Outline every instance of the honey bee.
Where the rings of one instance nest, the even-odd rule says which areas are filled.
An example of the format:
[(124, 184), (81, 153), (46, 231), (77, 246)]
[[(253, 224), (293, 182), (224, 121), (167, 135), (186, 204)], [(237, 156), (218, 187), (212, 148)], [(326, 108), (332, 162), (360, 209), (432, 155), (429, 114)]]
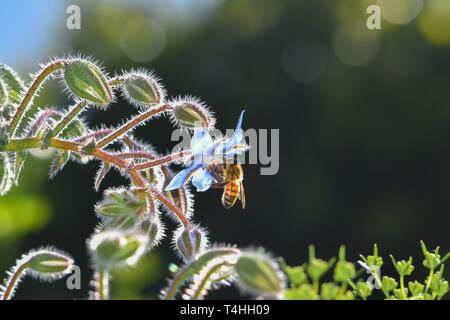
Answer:
[(225, 209), (231, 208), (235, 203), (238, 198), (241, 202), (243, 210), (245, 207), (245, 196), (243, 184), (243, 171), (242, 166), (238, 163), (233, 164), (223, 163), (224, 164), (214, 165), (209, 170), (215, 181), (211, 184), (213, 188), (224, 188), (221, 201)]

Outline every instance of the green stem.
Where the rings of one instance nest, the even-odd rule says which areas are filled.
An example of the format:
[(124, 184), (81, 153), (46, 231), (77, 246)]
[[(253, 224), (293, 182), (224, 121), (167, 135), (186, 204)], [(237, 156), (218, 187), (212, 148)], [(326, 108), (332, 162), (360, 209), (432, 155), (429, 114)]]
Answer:
[(1, 298), (1, 300), (10, 300), (12, 297), (15, 288), (20, 277), (27, 268), (29, 266), (27, 265), (28, 261), (26, 261), (26, 262), (19, 266), (12, 275), (8, 282)]
[(404, 275), (402, 274), (400, 274), (400, 282), (401, 294), (404, 299), (406, 299), (406, 295), (404, 293)]
[(434, 274), (434, 269), (431, 269), (429, 274), (428, 279), (424, 293), (424, 294), (427, 293), (428, 290), (430, 286), (433, 274)]
[[(55, 137), (69, 124), (71, 120), (81, 112), (88, 103), (86, 100), (82, 100), (62, 119), (60, 121), (53, 130), (53, 134)], [(109, 81), (109, 85), (111, 86), (115, 86), (119, 85), (123, 83), (124, 79), (120, 77), (116, 77), (115, 79)]]
[(127, 123), (118, 129), (107, 136), (97, 143), (96, 148), (99, 149), (103, 147), (116, 139), (125, 133), (129, 131), (149, 118), (159, 113), (164, 111), (170, 107), (168, 105), (164, 105), (158, 108), (150, 110), (132, 119)]
[(229, 263), (225, 262), (219, 262), (219, 263), (213, 266), (205, 275), (201, 282), (198, 286), (193, 296), (192, 300), (197, 300), (201, 298), (203, 291), (205, 288), (208, 282), (210, 277), (218, 270), (222, 267), (225, 266), (231, 266)]
[(11, 138), (14, 134), (27, 109), (30, 102), (40, 86), (49, 75), (55, 71), (64, 67), (66, 62), (62, 60), (56, 61), (51, 63), (41, 71), (25, 94), (10, 123), (9, 132)]
[(171, 162), (189, 155), (191, 155), (191, 150), (186, 150), (188, 151), (182, 151), (175, 154), (172, 154), (161, 158), (136, 165), (135, 166), (134, 168), (138, 171), (142, 170), (170, 162)]
[(87, 100), (83, 100), (77, 104), (65, 117), (63, 117), (53, 130), (53, 136), (57, 136), (69, 123), (75, 116), (81, 112), (83, 108), (87, 105)]
[(109, 298), (109, 274), (106, 270), (102, 269), (101, 268), (98, 272), (98, 299), (101, 300), (108, 300)]
[(373, 277), (374, 275), (375, 280), (379, 286), (382, 290), (386, 298), (389, 298), (389, 294), (385, 289), (383, 286), (381, 281), (376, 272), (372, 272)]
[(116, 86), (121, 84), (126, 80), (123, 77), (119, 76), (116, 77), (116, 78), (109, 80), (109, 85), (112, 86)]
[(15, 139), (11, 139), (8, 143), (4, 150), (5, 151), (17, 151), (21, 150), (34, 148), (38, 148), (41, 146), (41, 142), (39, 137), (32, 137), (34, 138)]

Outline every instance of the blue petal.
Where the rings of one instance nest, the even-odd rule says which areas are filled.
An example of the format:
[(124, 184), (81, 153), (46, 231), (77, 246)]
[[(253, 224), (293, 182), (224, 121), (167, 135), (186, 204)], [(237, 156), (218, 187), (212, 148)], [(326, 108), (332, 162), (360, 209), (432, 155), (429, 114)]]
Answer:
[(195, 172), (201, 166), (198, 164), (193, 162), (189, 167), (181, 171), (173, 178), (169, 184), (165, 189), (166, 190), (173, 190), (178, 188), (182, 186), (189, 181), (189, 180)]
[(234, 133), (232, 137), (228, 140), (226, 147), (226, 149), (229, 149), (236, 145), (240, 144), (243, 138), (243, 131), (241, 128), (243, 116), (243, 115), (245, 111), (244, 109), (241, 113), (239, 120)]
[(228, 159), (237, 155), (239, 155), (248, 150), (250, 146), (243, 144), (239, 145), (237, 145), (225, 151), (225, 159)]
[(202, 192), (208, 190), (212, 184), (212, 180), (213, 180), (211, 175), (205, 168), (201, 168), (201, 169), (196, 171), (193, 176), (192, 181), (192, 182), (196, 187), (198, 192)]
[(195, 129), (194, 134), (191, 141), (191, 146), (192, 154), (195, 155), (199, 155), (203, 154), (203, 151), (209, 149), (213, 143), (213, 141), (211, 137), (204, 127), (199, 129)]

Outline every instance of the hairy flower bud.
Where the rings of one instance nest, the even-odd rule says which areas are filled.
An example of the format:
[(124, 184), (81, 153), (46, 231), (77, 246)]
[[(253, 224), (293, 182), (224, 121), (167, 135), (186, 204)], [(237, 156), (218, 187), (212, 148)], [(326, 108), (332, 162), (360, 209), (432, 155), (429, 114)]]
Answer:
[(193, 128), (205, 127), (210, 128), (214, 126), (215, 120), (212, 116), (211, 112), (207, 108), (206, 106), (197, 99), (192, 98), (188, 97), (188, 98), (172, 102), (171, 104), (172, 108), (172, 121), (176, 123), (182, 127)]
[(13, 173), (12, 169), (11, 160), (7, 153), (0, 153), (0, 195), (4, 195), (8, 192), (12, 185), (13, 177)]
[(154, 247), (159, 244), (164, 235), (165, 230), (164, 226), (160, 220), (158, 215), (156, 215), (156, 216), (152, 218), (146, 219), (141, 223), (140, 228), (141, 232), (146, 234), (148, 238), (148, 245), (147, 250), (151, 250)]
[(186, 228), (181, 227), (175, 232), (174, 237), (174, 244), (176, 248), (181, 255), (181, 257), (187, 261), (194, 259), (197, 254), (201, 253), (205, 249), (208, 242), (206, 232), (202, 229), (198, 227), (194, 226), (190, 226)]
[(244, 252), (239, 258), (235, 266), (235, 269), (244, 288), (261, 296), (276, 296), (282, 292), (284, 284), (284, 277), (278, 269), (277, 264), (265, 255), (258, 253), (248, 252)]
[(4, 118), (0, 116), (0, 151), (3, 151), (6, 147), (9, 141), (9, 135), (8, 131), (9, 127), (8, 123)]
[(75, 96), (89, 101), (100, 106), (105, 107), (112, 101), (113, 97), (112, 91), (107, 81), (106, 77), (102, 72), (102, 70), (93, 63), (87, 60), (76, 59), (69, 61), (65, 67), (64, 78), (68, 88)]
[(0, 110), (3, 107), (7, 100), (8, 96), (7, 90), (6, 86), (0, 78)]
[(111, 230), (116, 230), (126, 232), (135, 230), (136, 228), (138, 218), (134, 215), (127, 214), (118, 216), (106, 221), (104, 225), (103, 224), (100, 230), (102, 231)]
[(146, 209), (146, 203), (144, 199), (140, 199), (135, 196), (131, 191), (124, 189), (109, 189), (105, 191), (105, 200), (95, 205), (96, 212), (103, 216), (111, 217), (115, 217), (126, 214), (134, 214), (139, 215), (144, 213)]
[(164, 91), (162, 87), (151, 73), (141, 72), (133, 72), (126, 75), (122, 88), (124, 94), (132, 104), (142, 107), (146, 108), (158, 105), (164, 100)]
[(50, 178), (53, 178), (58, 172), (62, 170), (62, 169), (68, 161), (70, 157), (70, 152), (65, 150), (59, 150), (53, 159), (51, 164), (50, 167), (49, 174)]
[(148, 241), (146, 235), (142, 234), (125, 234), (118, 231), (114, 230), (99, 233), (94, 235), (89, 241), (89, 247), (93, 254), (96, 262), (101, 268), (109, 269), (118, 268), (127, 265), (134, 265), (146, 250)]
[(21, 99), (20, 95), (25, 89), (21, 79), (18, 76), (9, 66), (0, 63), (0, 78), (3, 82), (3, 83), (7, 88), (7, 95), (9, 99), (12, 103), (19, 103)]
[(73, 266), (73, 262), (72, 258), (53, 249), (42, 249), (31, 254), (31, 257), (27, 263), (27, 267), (41, 277), (48, 278), (59, 277), (69, 272)]

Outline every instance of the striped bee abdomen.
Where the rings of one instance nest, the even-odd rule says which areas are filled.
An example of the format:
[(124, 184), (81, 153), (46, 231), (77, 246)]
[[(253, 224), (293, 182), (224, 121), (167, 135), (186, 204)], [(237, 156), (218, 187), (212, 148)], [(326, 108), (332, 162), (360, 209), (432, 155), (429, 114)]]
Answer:
[(238, 182), (229, 182), (225, 187), (222, 197), (222, 202), (223, 206), (227, 209), (232, 207), (235, 203), (238, 197), (240, 189), (240, 183)]

